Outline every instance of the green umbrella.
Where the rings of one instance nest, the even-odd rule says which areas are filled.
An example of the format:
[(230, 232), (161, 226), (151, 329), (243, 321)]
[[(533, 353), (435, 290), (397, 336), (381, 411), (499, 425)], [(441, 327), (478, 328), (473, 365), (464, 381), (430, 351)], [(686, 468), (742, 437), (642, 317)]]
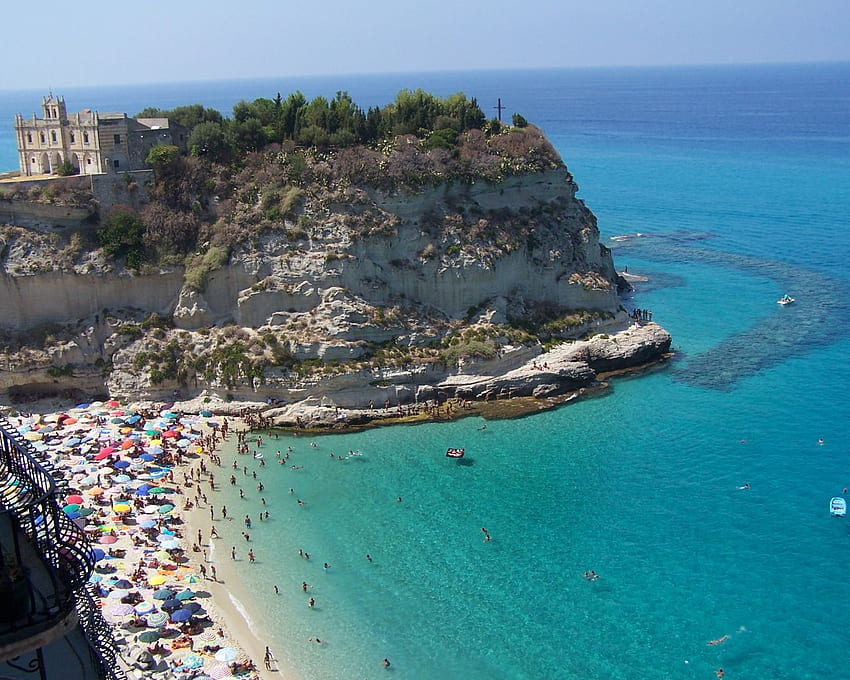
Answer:
[(174, 509), (174, 506), (170, 504), (164, 504), (158, 508), (158, 512), (161, 514), (166, 514), (170, 512)]
[(147, 643), (152, 643), (156, 641), (160, 638), (160, 634), (158, 630), (147, 630), (140, 633), (137, 638), (140, 642)]
[(176, 594), (175, 598), (182, 601), (193, 598), (196, 594), (190, 589), (186, 589)]

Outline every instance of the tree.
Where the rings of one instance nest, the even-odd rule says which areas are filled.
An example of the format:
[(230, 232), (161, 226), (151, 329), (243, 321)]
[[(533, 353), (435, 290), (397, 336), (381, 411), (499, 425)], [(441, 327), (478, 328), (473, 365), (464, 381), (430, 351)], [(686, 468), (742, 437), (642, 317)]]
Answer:
[(214, 162), (225, 162), (229, 157), (231, 149), (222, 124), (211, 122), (202, 122), (194, 128), (189, 138), (189, 146), (190, 152), (193, 156), (204, 157)]
[(108, 217), (97, 231), (97, 237), (105, 253), (111, 257), (125, 257), (129, 268), (138, 268), (144, 260), (144, 237), (145, 227), (139, 216), (130, 208), (126, 206), (116, 206)]
[(152, 147), (145, 159), (145, 164), (149, 166), (159, 173), (165, 171), (171, 167), (179, 156), (180, 152), (178, 146), (159, 144)]
[(512, 117), (512, 122), (513, 126), (523, 128), (527, 127), (528, 123), (527, 119), (519, 113), (514, 113)]
[(69, 159), (66, 158), (59, 164), (56, 170), (56, 174), (60, 176), (68, 176), (72, 175), (77, 174), (78, 170), (74, 166)]

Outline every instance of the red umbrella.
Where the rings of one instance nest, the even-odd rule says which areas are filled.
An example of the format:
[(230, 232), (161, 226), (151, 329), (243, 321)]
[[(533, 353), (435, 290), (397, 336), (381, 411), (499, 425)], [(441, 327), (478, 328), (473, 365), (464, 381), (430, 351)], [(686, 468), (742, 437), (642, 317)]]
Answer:
[(176, 438), (180, 436), (179, 432), (175, 430), (168, 430), (164, 432), (163, 431), (162, 436), (164, 438)]
[(85, 500), (82, 496), (74, 494), (75, 495), (69, 495), (65, 500), (66, 504), (78, 504), (82, 505), (85, 501)]

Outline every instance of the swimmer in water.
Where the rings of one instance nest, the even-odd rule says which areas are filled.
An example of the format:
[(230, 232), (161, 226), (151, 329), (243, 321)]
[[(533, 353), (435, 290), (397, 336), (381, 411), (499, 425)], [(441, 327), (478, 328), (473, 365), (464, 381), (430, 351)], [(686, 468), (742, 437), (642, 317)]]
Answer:
[(717, 639), (711, 640), (706, 644), (709, 646), (715, 646), (719, 645), (723, 643), (729, 639), (729, 635), (723, 635), (723, 636)]
[(742, 486), (736, 487), (740, 490), (749, 490), (750, 488), (750, 484), (748, 483), (746, 483)]

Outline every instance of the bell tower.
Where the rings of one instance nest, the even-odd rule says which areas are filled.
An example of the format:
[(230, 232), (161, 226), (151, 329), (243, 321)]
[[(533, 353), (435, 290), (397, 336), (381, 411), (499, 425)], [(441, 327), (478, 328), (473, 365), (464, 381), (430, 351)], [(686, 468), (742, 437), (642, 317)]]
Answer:
[(51, 92), (48, 96), (43, 98), (42, 103), (43, 118), (46, 120), (61, 121), (67, 121), (67, 115), (64, 97), (55, 97)]

